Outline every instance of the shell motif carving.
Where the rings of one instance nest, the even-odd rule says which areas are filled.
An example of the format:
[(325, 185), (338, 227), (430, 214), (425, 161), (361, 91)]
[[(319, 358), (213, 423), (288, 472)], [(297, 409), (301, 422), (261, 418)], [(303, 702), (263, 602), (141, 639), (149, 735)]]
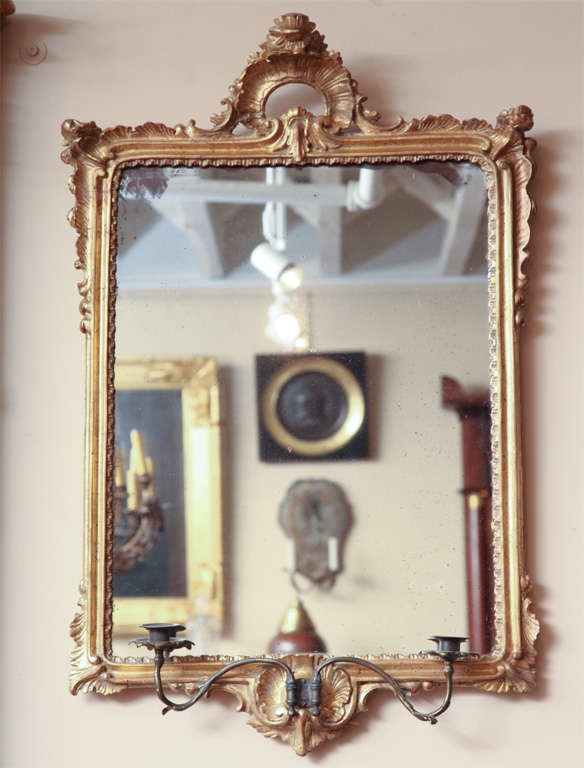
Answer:
[(528, 594), (531, 588), (531, 582), (529, 576), (524, 576), (521, 581), (521, 631), (522, 647), (521, 652), (504, 659), (498, 666), (499, 677), (491, 681), (486, 682), (476, 685), (481, 689), (498, 693), (505, 693), (510, 692), (523, 693), (534, 687), (536, 683), (536, 673), (535, 668), (536, 654), (535, 643), (539, 634), (540, 626), (539, 622), (535, 615), (531, 598)]
[[(327, 740), (335, 738), (341, 731), (343, 725), (359, 710), (364, 709), (364, 701), (358, 702), (357, 687), (352, 685), (350, 676), (343, 668), (332, 665), (322, 672), (322, 702), (320, 717), (313, 716), (306, 708), (300, 708), (295, 716), (291, 718), (287, 713), (286, 704), (285, 674), (278, 668), (268, 667), (257, 675), (254, 694), (250, 698), (250, 718), (247, 723), (265, 736), (271, 738), (278, 737), (291, 746), (298, 755), (305, 755)], [(282, 659), (292, 667), (297, 678), (311, 676), (314, 668), (321, 658), (316, 656), (310, 661), (292, 656)]]

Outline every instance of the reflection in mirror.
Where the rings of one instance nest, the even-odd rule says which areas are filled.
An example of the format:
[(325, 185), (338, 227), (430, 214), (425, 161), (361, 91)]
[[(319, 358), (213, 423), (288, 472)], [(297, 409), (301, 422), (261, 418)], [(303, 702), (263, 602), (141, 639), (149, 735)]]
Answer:
[[(130, 588), (142, 606), (182, 590), (180, 571), (207, 536), (215, 515), (223, 520), (224, 619), (199, 630), (206, 618), (193, 601), (186, 616), (168, 614), (159, 620), (186, 621), (197, 654), (262, 654), (279, 630), (292, 629), (290, 615), (300, 616), (333, 654), (416, 652), (429, 627), (440, 634), (471, 635), (470, 650), (487, 651), (492, 644), (486, 564), (489, 560), (490, 492), (486, 187), (480, 168), (470, 163), (429, 162), (380, 166), (245, 168), (136, 167), (124, 170), (119, 197), (116, 328), (117, 361), (214, 358), (219, 372), (224, 508), (217, 493), (206, 507), (207, 520), (198, 511), (192, 554), (187, 556), (181, 536), (190, 501), (178, 502), (181, 475), (198, 456), (182, 454), (176, 403), (168, 396), (148, 400), (118, 390), (116, 401), (117, 440), (128, 471), (133, 440), (153, 462), (154, 486), (146, 471), (144, 493), (162, 509), (163, 524), (145, 557), (114, 582), (114, 628), (116, 651), (127, 656), (123, 604)], [(349, 528), (336, 533), (336, 496), (320, 492), (318, 482), (337, 488), (348, 506)], [(295, 483), (306, 490), (294, 502), (298, 523), (286, 530), (279, 523)], [(128, 501), (118, 513), (120, 535), (128, 535)], [(160, 562), (168, 557), (180, 573), (169, 580)], [(161, 443), (163, 460), (152, 457), (153, 442)], [(307, 578), (306, 573), (334, 574), (334, 578)]]

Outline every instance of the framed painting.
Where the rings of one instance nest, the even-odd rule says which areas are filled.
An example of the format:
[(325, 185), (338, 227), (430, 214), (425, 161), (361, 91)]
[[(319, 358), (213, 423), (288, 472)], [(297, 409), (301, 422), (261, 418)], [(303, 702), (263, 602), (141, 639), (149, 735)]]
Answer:
[(219, 403), (216, 360), (210, 358), (197, 357), (174, 359), (118, 359), (115, 366), (115, 426), (113, 608), (115, 635), (131, 634), (140, 622), (157, 622), (170, 615), (184, 624), (197, 615), (212, 616), (221, 624), (223, 612), (223, 586), (221, 556), (221, 492), (219, 426)]

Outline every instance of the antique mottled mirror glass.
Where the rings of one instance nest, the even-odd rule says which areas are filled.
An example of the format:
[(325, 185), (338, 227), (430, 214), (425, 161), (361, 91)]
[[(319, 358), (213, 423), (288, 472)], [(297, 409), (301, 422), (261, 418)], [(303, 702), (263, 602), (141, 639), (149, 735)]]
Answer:
[[(195, 647), (179, 649), (165, 665), (164, 679), (190, 691), (230, 660), (247, 656), (283, 659), (300, 682), (329, 654), (372, 660), (411, 693), (443, 681), (439, 660), (419, 653), (430, 634), (469, 638), (454, 672), (454, 684), (520, 692), (532, 686), (536, 621), (531, 610), (523, 564), (518, 359), (518, 334), (524, 302), (532, 141), (523, 136), (533, 120), (526, 106), (502, 112), (495, 128), (480, 120), (459, 121), (447, 115), (385, 125), (364, 106), (355, 82), (305, 15), (282, 15), (235, 84), (214, 127), (148, 125), (101, 130), (93, 123), (64, 122), (65, 160), (73, 165), (79, 267), (85, 270), (81, 325), (88, 339), (86, 566), (76, 619), (71, 689), (112, 693), (130, 686), (153, 686), (152, 658), (127, 648), (142, 623), (177, 622)], [(290, 742), (301, 755), (340, 731), (383, 680), (340, 660), (323, 683), (323, 710), (307, 713), (309, 726), (299, 734), (295, 708), (282, 709), (286, 693), (281, 670), (257, 665), (216, 680), (237, 696), (257, 729)]]

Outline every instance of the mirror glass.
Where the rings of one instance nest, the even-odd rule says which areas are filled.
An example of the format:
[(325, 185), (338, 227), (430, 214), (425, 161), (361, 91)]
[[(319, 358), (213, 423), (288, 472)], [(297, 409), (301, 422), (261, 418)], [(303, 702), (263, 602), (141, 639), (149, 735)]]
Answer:
[[(204, 603), (194, 605), (186, 623), (197, 654), (265, 654), (291, 602), (298, 594), (331, 654), (418, 652), (430, 634), (468, 635), (470, 631), (469, 601), (480, 614), (485, 637), (473, 636), (470, 650), (489, 650), (488, 584), (472, 584), (472, 562), (485, 563), (488, 553), (490, 474), (487, 243), (487, 189), (480, 168), (470, 163), (428, 162), (379, 166), (236, 168), (139, 167), (124, 170), (119, 190), (115, 360), (214, 358), (218, 371), (221, 448), (224, 595), (222, 617), (208, 617)], [(179, 387), (155, 393), (121, 388), (116, 397), (117, 488), (134, 468), (116, 511), (116, 559), (141, 521), (129, 514), (133, 507), (149, 507), (152, 539), (114, 580), (114, 649), (127, 657), (127, 630), (116, 608), (121, 598), (185, 597), (185, 493)], [(328, 577), (312, 580), (302, 573), (290, 574), (306, 554), (280, 518), (288, 489), (306, 480), (310, 489), (295, 532), (317, 559)], [(337, 504), (345, 504), (347, 529), (336, 534), (327, 528)], [(331, 486), (340, 492), (340, 501), (317, 494)], [(317, 355), (324, 368), (303, 365)], [(291, 450), (285, 443), (289, 433), (298, 439)], [(308, 443), (317, 453), (302, 453)]]

